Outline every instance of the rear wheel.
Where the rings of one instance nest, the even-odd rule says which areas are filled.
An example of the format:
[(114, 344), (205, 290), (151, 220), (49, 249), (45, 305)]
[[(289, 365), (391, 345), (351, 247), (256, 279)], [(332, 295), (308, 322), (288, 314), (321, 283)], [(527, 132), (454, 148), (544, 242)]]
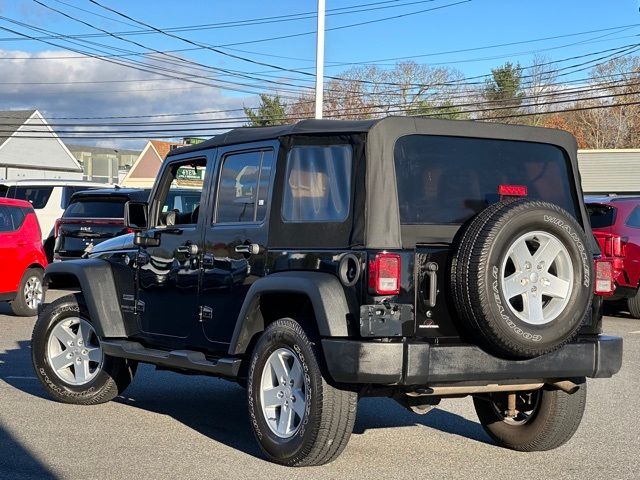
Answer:
[(249, 369), (247, 390), (250, 419), (255, 436), (261, 448), (270, 460), (288, 466), (308, 466), (325, 464), (337, 458), (345, 447), (351, 435), (356, 416), (357, 394), (352, 391), (329, 384), (322, 375), (316, 346), (310, 342), (303, 328), (294, 320), (286, 318), (275, 321), (267, 328), (254, 348)]
[(516, 393), (515, 412), (508, 413), (508, 394), (502, 393), (474, 397), (474, 405), (481, 424), (490, 437), (500, 446), (519, 451), (543, 451), (558, 448), (572, 438), (582, 419), (586, 401), (586, 383), (582, 383), (575, 393), (570, 394), (560, 390), (545, 388), (536, 391)]
[(628, 298), (627, 303), (629, 311), (632, 317), (636, 319), (640, 319), (640, 287), (633, 297)]
[(43, 270), (38, 268), (31, 268), (26, 270), (21, 280), (16, 297), (11, 303), (12, 312), (16, 315), (21, 316), (36, 316), (38, 308), (43, 299)]
[(110, 357), (103, 352), (97, 335), (81, 295), (75, 294), (63, 297), (46, 306), (39, 316), (34, 328), (32, 338), (32, 359), (36, 374), (51, 397), (61, 402), (88, 405), (102, 403), (111, 400), (124, 391), (132, 380), (137, 366), (136, 362), (120, 358)]

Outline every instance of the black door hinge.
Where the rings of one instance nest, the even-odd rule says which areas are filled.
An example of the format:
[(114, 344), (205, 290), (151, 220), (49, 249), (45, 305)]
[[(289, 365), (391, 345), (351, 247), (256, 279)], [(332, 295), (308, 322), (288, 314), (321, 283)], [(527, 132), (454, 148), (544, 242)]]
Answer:
[(211, 307), (207, 306), (200, 306), (199, 309), (199, 321), (202, 322), (206, 320), (211, 320), (213, 317), (213, 311)]

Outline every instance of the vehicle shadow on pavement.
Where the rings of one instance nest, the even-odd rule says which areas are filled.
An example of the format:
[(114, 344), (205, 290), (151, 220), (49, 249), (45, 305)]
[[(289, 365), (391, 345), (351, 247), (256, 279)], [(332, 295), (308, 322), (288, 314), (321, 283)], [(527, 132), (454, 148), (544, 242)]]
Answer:
[[(140, 365), (133, 383), (115, 402), (148, 412), (170, 417), (208, 438), (255, 457), (263, 458), (253, 436), (248, 419), (245, 390), (237, 384), (218, 379), (201, 376), (184, 375), (163, 371), (156, 371), (150, 365)], [(426, 415), (420, 416), (408, 411), (392, 400), (384, 398), (365, 398), (359, 402), (354, 434), (360, 435), (371, 429), (406, 427), (420, 425), (485, 443), (491, 442), (478, 423), (468, 420), (461, 416), (436, 408)], [(26, 393), (41, 398), (49, 399), (44, 389), (34, 376), (30, 355), (30, 341), (20, 341), (17, 348), (0, 353), (0, 379)]]
[(58, 478), (42, 463), (36, 458), (7, 431), (0, 424), (0, 478), (7, 479), (30, 479), (45, 480)]

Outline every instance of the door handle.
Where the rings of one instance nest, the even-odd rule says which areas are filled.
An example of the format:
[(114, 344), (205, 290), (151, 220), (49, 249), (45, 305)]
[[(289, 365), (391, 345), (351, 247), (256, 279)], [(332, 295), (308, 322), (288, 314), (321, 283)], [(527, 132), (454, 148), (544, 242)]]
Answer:
[(237, 253), (241, 253), (245, 254), (254, 255), (258, 254), (260, 251), (260, 246), (257, 244), (250, 244), (246, 245), (239, 245), (235, 246), (235, 252)]
[(194, 256), (198, 254), (199, 249), (197, 245), (197, 244), (192, 243), (188, 243), (181, 246), (177, 247), (176, 252), (182, 254), (186, 256)]
[(429, 262), (426, 267), (427, 267), (427, 275), (429, 279), (429, 293), (427, 303), (429, 307), (435, 307), (436, 303), (436, 298), (438, 293), (437, 286), (437, 275), (438, 265), (433, 262)]

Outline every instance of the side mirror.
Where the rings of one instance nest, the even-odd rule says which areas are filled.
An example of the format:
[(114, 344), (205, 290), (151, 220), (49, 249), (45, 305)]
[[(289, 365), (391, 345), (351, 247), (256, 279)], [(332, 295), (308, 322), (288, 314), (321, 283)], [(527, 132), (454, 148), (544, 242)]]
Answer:
[(124, 213), (124, 222), (126, 227), (136, 231), (144, 230), (148, 228), (148, 204), (145, 202), (136, 202), (130, 201), (125, 204)]

